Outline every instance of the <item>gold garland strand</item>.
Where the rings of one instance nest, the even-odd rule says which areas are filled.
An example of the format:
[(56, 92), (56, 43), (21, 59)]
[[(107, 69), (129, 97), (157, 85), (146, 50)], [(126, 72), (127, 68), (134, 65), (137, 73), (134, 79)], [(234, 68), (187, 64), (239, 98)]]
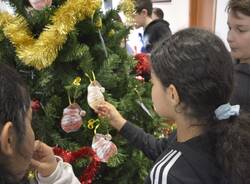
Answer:
[(67, 38), (67, 34), (72, 31), (73, 31), (76, 23), (83, 20), (88, 17), (91, 17), (94, 13), (101, 5), (101, 0), (69, 0), (57, 10), (52, 18), (52, 24), (47, 26), (44, 30), (40, 35), (38, 39), (34, 39), (31, 33), (28, 28), (28, 25), (26, 21), (23, 17), (11, 15), (5, 12), (0, 12), (0, 27), (2, 27), (5, 35), (12, 43), (16, 48), (16, 53), (19, 58), (25, 65), (29, 65), (34, 67), (39, 70), (40, 70), (49, 66), (54, 62), (57, 56), (59, 51), (65, 42)]
[(121, 10), (121, 12), (122, 10), (127, 19), (127, 23), (129, 24), (133, 24), (133, 16), (135, 12), (135, 0), (122, 0), (119, 5)]

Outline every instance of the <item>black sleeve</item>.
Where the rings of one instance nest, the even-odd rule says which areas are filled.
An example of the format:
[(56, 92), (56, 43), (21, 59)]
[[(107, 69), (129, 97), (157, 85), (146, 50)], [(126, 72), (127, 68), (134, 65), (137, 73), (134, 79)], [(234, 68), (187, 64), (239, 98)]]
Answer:
[(129, 141), (128, 142), (137, 148), (144, 152), (145, 155), (150, 159), (154, 161), (158, 158), (160, 154), (164, 151), (169, 144), (168, 145), (169, 140), (165, 138), (161, 139), (157, 139), (153, 136), (150, 134), (145, 133), (144, 130), (136, 126), (129, 122), (127, 122), (122, 128), (120, 131), (120, 134), (125, 138)]
[(240, 107), (246, 106), (246, 107), (250, 105), (250, 64), (241, 63), (239, 64), (235, 64), (234, 67), (234, 86), (233, 93), (232, 93), (230, 101), (233, 105), (238, 104), (242, 106)]

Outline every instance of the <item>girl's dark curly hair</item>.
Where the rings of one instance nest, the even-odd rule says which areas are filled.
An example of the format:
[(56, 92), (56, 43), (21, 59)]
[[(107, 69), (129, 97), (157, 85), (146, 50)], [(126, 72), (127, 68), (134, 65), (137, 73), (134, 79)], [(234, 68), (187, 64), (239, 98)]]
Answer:
[(194, 118), (199, 121), (199, 126), (204, 126), (210, 138), (213, 143), (219, 165), (223, 168), (225, 175), (229, 182), (235, 184), (242, 184), (250, 181), (250, 158), (249, 154), (250, 148), (250, 111), (242, 112), (239, 117), (231, 117), (230, 119), (221, 121), (217, 120), (214, 112), (220, 105), (228, 103), (233, 89), (233, 66), (230, 54), (227, 50), (223, 42), (215, 35), (207, 31), (193, 28), (194, 29), (186, 29), (178, 32), (158, 45), (158, 47), (153, 50), (151, 54), (152, 69), (166, 89), (172, 83), (176, 88), (180, 98), (180, 103), (177, 108), (178, 112), (180, 109), (186, 116)]

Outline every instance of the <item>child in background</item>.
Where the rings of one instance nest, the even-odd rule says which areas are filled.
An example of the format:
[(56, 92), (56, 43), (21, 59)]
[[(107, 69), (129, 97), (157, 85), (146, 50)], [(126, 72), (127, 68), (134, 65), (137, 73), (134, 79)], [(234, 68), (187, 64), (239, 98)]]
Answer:
[(164, 19), (164, 13), (161, 8), (153, 8), (152, 17), (153, 20), (160, 19)]
[(142, 52), (150, 53), (152, 49), (156, 46), (157, 43), (166, 37), (168, 37), (172, 35), (168, 22), (162, 19), (153, 20), (151, 16), (152, 16), (152, 9), (153, 9), (151, 0), (135, 0), (135, 12), (133, 17), (135, 26), (136, 30), (137, 29), (141, 27), (144, 29), (142, 37), (143, 39), (142, 43), (144, 44), (141, 51)]
[(250, 104), (250, 0), (230, 0), (228, 3), (228, 25), (229, 29), (227, 39), (231, 49), (231, 53), (232, 57), (237, 61), (234, 67), (235, 73), (235, 86), (231, 100), (232, 104), (237, 104), (249, 106)]

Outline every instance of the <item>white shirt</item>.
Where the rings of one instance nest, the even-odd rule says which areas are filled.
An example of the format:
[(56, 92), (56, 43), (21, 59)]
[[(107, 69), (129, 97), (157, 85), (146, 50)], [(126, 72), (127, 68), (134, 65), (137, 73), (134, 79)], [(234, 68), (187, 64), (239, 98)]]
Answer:
[(59, 158), (58, 164), (56, 169), (51, 175), (47, 177), (42, 177), (38, 172), (38, 175), (36, 177), (38, 184), (80, 184), (80, 182), (76, 177), (73, 171), (72, 167), (69, 163), (63, 162), (62, 158), (61, 158), (57, 156), (56, 156), (58, 160)]

